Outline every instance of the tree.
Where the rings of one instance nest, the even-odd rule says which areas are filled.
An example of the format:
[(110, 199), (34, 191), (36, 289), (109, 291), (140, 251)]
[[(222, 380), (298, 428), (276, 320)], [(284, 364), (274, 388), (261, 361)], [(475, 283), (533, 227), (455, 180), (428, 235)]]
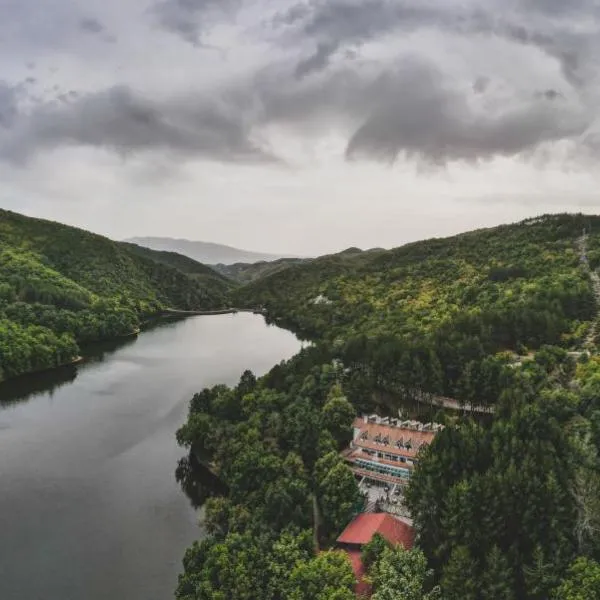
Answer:
[(318, 460), (315, 466), (315, 481), (317, 493), (317, 497), (323, 518), (321, 533), (327, 540), (334, 537), (347, 525), (356, 510), (361, 497), (355, 477), (348, 467), (337, 453), (331, 453)]
[(264, 600), (283, 600), (289, 598), (295, 584), (292, 584), (290, 576), (296, 567), (311, 560), (313, 555), (312, 538), (312, 532), (308, 530), (295, 535), (287, 531), (282, 534), (279, 539), (274, 542), (270, 557), (267, 575), (268, 581)]
[(448, 562), (444, 568), (441, 585), (444, 600), (477, 600), (477, 581), (475, 573), (475, 563), (470, 554), (468, 549), (464, 546), (457, 546), (453, 551)]
[(356, 582), (351, 565), (345, 552), (341, 551), (327, 551), (319, 554), (309, 561), (299, 563), (291, 573), (290, 582), (290, 591), (289, 600), (356, 600), (353, 589)]
[(570, 567), (566, 578), (555, 591), (552, 597), (555, 600), (600, 600), (600, 564), (586, 557), (578, 557)]
[(372, 600), (436, 600), (440, 598), (440, 589), (436, 587), (427, 592), (428, 580), (432, 579), (433, 571), (428, 569), (426, 559), (423, 553), (419, 549), (406, 550), (400, 546), (393, 548), (388, 547), (384, 548), (378, 560), (374, 562), (369, 571), (369, 575), (374, 589)]
[(497, 546), (493, 546), (486, 559), (485, 569), (481, 575), (480, 596), (483, 598), (488, 598), (496, 600), (515, 600), (514, 588), (513, 573), (506, 558)]
[(330, 390), (327, 401), (323, 407), (321, 414), (321, 419), (322, 427), (330, 432), (340, 448), (347, 444), (350, 440), (352, 435), (352, 424), (356, 414), (354, 407), (343, 394), (340, 386), (336, 384)]
[(384, 537), (380, 533), (376, 533), (369, 542), (362, 547), (361, 560), (364, 567), (367, 571), (370, 569), (371, 565), (378, 561), (386, 548), (390, 547), (390, 545)]

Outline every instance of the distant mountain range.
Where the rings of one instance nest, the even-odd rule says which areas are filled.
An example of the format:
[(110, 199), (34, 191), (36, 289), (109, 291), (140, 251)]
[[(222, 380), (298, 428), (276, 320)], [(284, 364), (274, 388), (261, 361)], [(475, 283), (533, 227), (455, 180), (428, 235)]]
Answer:
[(244, 250), (221, 244), (164, 237), (134, 237), (124, 241), (160, 251), (175, 252), (186, 256), (204, 264), (214, 265), (221, 264), (229, 265), (237, 263), (253, 263), (267, 261), (273, 261), (283, 258), (297, 258), (292, 255), (283, 255), (263, 253)]

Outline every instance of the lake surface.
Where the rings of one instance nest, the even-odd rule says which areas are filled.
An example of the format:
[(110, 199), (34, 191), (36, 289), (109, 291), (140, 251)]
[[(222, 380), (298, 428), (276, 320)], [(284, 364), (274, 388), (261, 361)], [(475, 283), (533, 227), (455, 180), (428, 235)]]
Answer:
[(300, 343), (291, 333), (265, 324), (262, 317), (249, 314), (193, 317), (183, 321), (164, 323), (128, 341), (96, 348), (88, 363), (0, 385), (0, 600), (171, 600), (185, 548), (203, 534), (198, 525), (198, 516), (176, 482), (174, 472), (183, 450), (175, 445), (175, 431), (186, 419), (188, 402), (194, 392), (218, 383), (235, 384), (245, 368), (260, 374), (300, 350)]

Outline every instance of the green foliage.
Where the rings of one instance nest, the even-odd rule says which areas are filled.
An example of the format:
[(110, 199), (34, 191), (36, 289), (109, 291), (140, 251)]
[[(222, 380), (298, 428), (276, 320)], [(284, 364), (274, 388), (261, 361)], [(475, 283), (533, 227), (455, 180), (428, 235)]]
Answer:
[(361, 556), (361, 560), (364, 567), (369, 572), (370, 567), (382, 557), (384, 550), (390, 547), (390, 545), (384, 537), (377, 532), (370, 541), (362, 547)]
[(340, 449), (348, 444), (351, 438), (352, 426), (353, 421), (356, 415), (356, 410), (343, 394), (340, 386), (336, 385), (332, 389), (324, 406), (321, 412), (322, 427), (326, 429), (337, 443)]
[(272, 316), (310, 338), (334, 340), (339, 337), (346, 339), (362, 333), (371, 336), (392, 335), (414, 341), (448, 327), (476, 332), (491, 349), (515, 348), (519, 342), (535, 348), (543, 343), (556, 344), (572, 340), (580, 320), (590, 319), (593, 313), (593, 297), (589, 283), (574, 247), (574, 241), (590, 218), (576, 215), (555, 215), (508, 226), (473, 232), (446, 239), (437, 239), (414, 243), (386, 252), (332, 255), (290, 267), (242, 288), (237, 294), (239, 301), (265, 305)]
[(0, 380), (33, 371), (54, 367), (72, 361), (79, 353), (78, 344), (132, 334), (138, 329), (143, 319), (161, 312), (164, 308), (195, 309), (222, 308), (230, 285), (224, 278), (203, 265), (171, 253), (159, 253), (128, 244), (116, 243), (97, 235), (56, 223), (26, 217), (0, 209)]
[(441, 598), (439, 587), (430, 588), (430, 582), (434, 572), (428, 568), (426, 559), (423, 553), (417, 549), (405, 550), (400, 546), (394, 548), (384, 547), (378, 559), (374, 562), (369, 571), (369, 576), (373, 586), (372, 600), (437, 600)]
[(442, 580), (442, 588), (445, 600), (477, 600), (477, 584), (475, 568), (475, 562), (472, 558), (468, 548), (464, 546), (458, 546), (453, 549), (448, 561), (444, 566)]
[(415, 522), (421, 545), (431, 565), (443, 574), (442, 587), (446, 598), (477, 598), (480, 590), (496, 590), (494, 597), (545, 598), (576, 554), (578, 547), (576, 536), (578, 516), (573, 494), (577, 456), (568, 427), (575, 412), (568, 396), (546, 391), (535, 399), (514, 392), (510, 399), (510, 413), (505, 406), (490, 427), (467, 422), (458, 427), (447, 427), (421, 456), (419, 467), (412, 478), (407, 497)]
[(350, 521), (360, 500), (360, 495), (356, 479), (337, 452), (332, 452), (319, 459), (315, 465), (314, 477), (316, 486), (317, 496), (323, 517), (323, 531), (330, 540), (336, 537)]
[(552, 597), (556, 600), (600, 600), (600, 564), (587, 558), (580, 557), (570, 567), (566, 578), (558, 588)]
[[(266, 565), (253, 558), (248, 567), (261, 582), (255, 584), (255, 598), (349, 598), (354, 581), (350, 564), (344, 554), (328, 553), (306, 560), (298, 556), (294, 544), (307, 545), (296, 540), (297, 532), (311, 528), (322, 544), (332, 541), (353, 516), (359, 496), (355, 478), (340, 457), (330, 429), (341, 439), (349, 439), (354, 412), (335, 381), (335, 370), (330, 363), (321, 363), (323, 356), (317, 348), (308, 348), (291, 360), (275, 367), (271, 373), (258, 381), (249, 370), (243, 374), (237, 387), (232, 389), (222, 385), (201, 391), (191, 399), (188, 420), (177, 433), (178, 442), (200, 460), (212, 465), (227, 488), (227, 496), (210, 498), (206, 504), (206, 527), (217, 549), (209, 552), (230, 552), (240, 535), (251, 548), (240, 560), (270, 553), (269, 543), (278, 557)], [(216, 590), (197, 583), (209, 578), (206, 559), (200, 563), (195, 560), (185, 560), (178, 593), (179, 598), (220, 598)], [(194, 473), (182, 468), (178, 472), (184, 489), (193, 488)], [(246, 587), (239, 589), (228, 586), (229, 598), (243, 598)], [(281, 563), (283, 550), (296, 559)], [(310, 535), (309, 552), (314, 551), (314, 540)], [(320, 595), (306, 595), (308, 590), (318, 590)]]
[[(340, 351), (345, 364), (352, 367), (355, 388), (381, 390), (421, 403), (428, 395), (441, 394), (484, 404), (495, 404), (508, 376), (506, 351), (535, 350), (547, 345), (569, 348), (580, 344), (595, 310), (591, 284), (574, 244), (584, 225), (600, 224), (599, 218), (580, 215), (557, 215), (528, 220), (518, 224), (473, 232), (445, 239), (426, 240), (388, 251), (332, 255), (296, 265), (242, 287), (234, 293), (237, 303), (265, 306), (272, 320), (309, 339), (323, 341)], [(358, 406), (358, 395), (347, 389), (351, 401)], [(591, 236), (600, 245), (598, 233)]]
[(310, 561), (299, 563), (292, 572), (289, 600), (355, 600), (353, 588), (356, 581), (349, 561), (346, 554), (341, 551), (329, 551), (320, 553)]
[(295, 264), (300, 264), (309, 261), (306, 259), (283, 258), (272, 261), (261, 261), (253, 263), (245, 263), (223, 264), (213, 265), (213, 268), (222, 275), (240, 284), (247, 284), (284, 270)]

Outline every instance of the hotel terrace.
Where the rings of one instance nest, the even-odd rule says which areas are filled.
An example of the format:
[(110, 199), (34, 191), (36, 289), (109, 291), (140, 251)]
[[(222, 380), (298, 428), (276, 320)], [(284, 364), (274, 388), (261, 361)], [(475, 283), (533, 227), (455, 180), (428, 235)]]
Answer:
[(391, 487), (403, 487), (407, 484), (414, 466), (418, 462), (417, 455), (420, 448), (431, 443), (437, 432), (444, 426), (436, 423), (421, 423), (417, 421), (404, 421), (389, 417), (382, 418), (376, 415), (364, 416), (355, 419), (353, 426), (353, 438), (349, 447), (342, 454), (356, 476), (362, 480), (379, 485), (387, 485)]

